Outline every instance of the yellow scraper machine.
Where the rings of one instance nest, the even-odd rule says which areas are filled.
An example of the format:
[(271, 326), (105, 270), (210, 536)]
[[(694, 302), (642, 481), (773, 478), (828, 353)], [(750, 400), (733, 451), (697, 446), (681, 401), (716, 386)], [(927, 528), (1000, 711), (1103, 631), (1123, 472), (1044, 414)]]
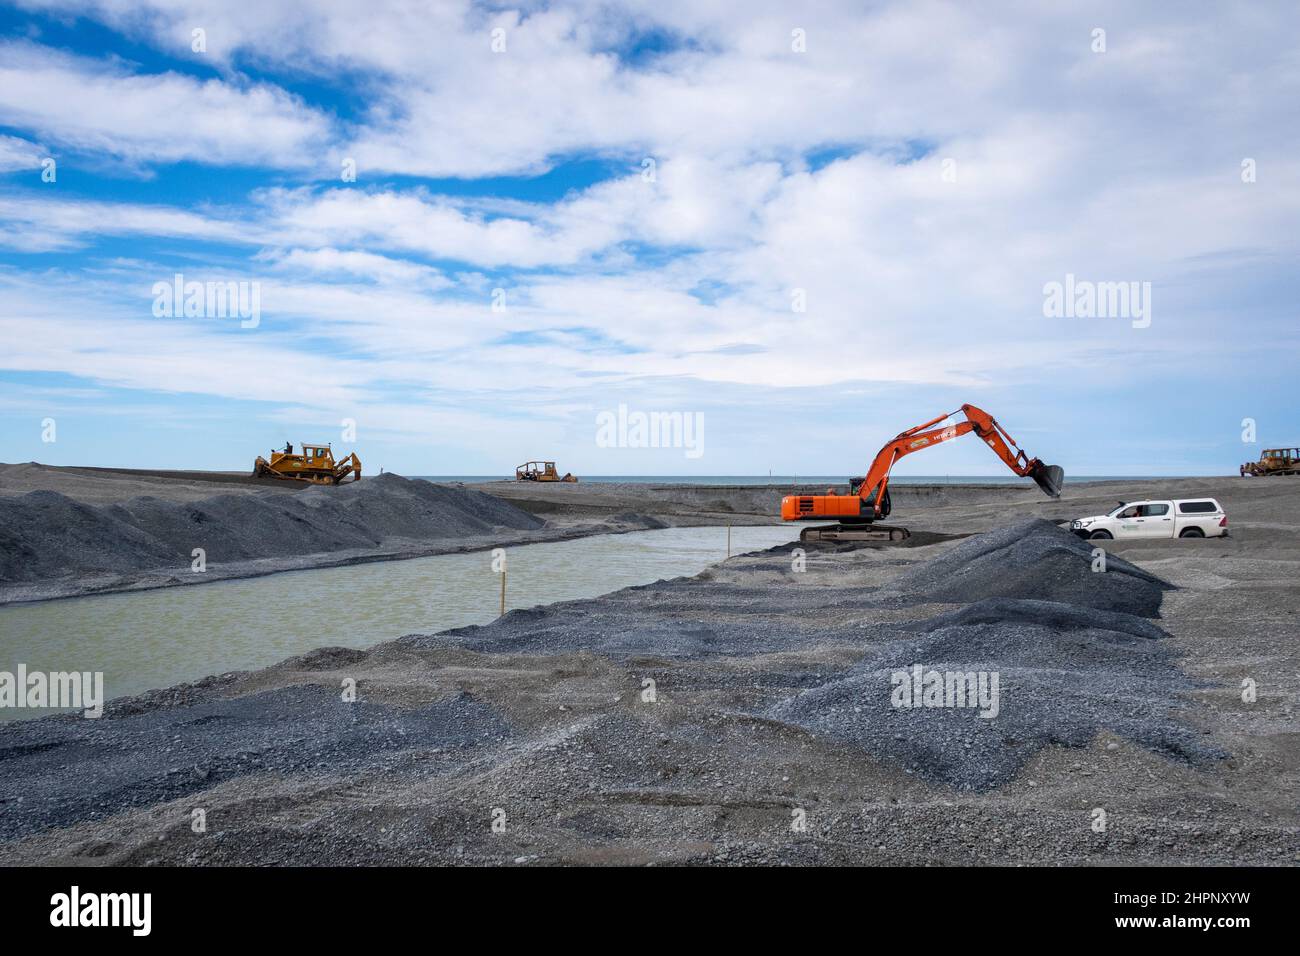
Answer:
[[(837, 520), (837, 524), (808, 528), (801, 533), (801, 542), (901, 541), (910, 536), (906, 528), (876, 523), (890, 514), (891, 506), (888, 485), (892, 467), (899, 458), (972, 432), (982, 439), (1015, 474), (1031, 478), (1044, 493), (1053, 498), (1059, 497), (1064, 481), (1064, 470), (1026, 455), (996, 420), (986, 412), (968, 403), (959, 409), (901, 433), (883, 446), (863, 479), (849, 479), (849, 494), (842, 495), (829, 488), (826, 495), (792, 495), (782, 499), (782, 517), (784, 521)], [(967, 420), (935, 428), (958, 413), (962, 412)]]
[(329, 444), (303, 444), (301, 453), (294, 453), (292, 443), (287, 443), (283, 451), (271, 451), (270, 460), (259, 456), (256, 460), (253, 473), (253, 477), (268, 477), (330, 485), (336, 485), (350, 477), (354, 482), (361, 479), (361, 462), (355, 453), (336, 461)]
[(1300, 447), (1269, 449), (1263, 451), (1258, 462), (1249, 462), (1240, 466), (1241, 477), (1251, 477), (1293, 475), (1300, 474)]
[(578, 479), (570, 473), (560, 476), (554, 461), (530, 461), (518, 466), (516, 470), (516, 481), (557, 482), (577, 483)]

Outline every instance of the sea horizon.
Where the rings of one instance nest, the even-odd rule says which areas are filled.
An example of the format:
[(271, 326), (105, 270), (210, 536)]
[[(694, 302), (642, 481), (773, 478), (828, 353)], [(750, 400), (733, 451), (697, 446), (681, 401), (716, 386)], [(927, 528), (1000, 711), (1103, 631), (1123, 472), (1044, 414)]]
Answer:
[[(580, 475), (579, 483), (616, 483), (694, 485), (789, 485), (847, 484), (847, 476), (812, 475), (808, 476), (774, 475), (764, 476), (736, 475)], [(990, 484), (1004, 485), (1031, 484), (1030, 479), (1012, 475), (1004, 476), (956, 475), (921, 475), (917, 476), (891, 476), (890, 483), (898, 485), (931, 484), (951, 484), (955, 485)], [(516, 480), (510, 475), (410, 475), (405, 477), (439, 483), (479, 483)], [(1067, 477), (1067, 483), (1086, 483), (1109, 481), (1146, 481), (1166, 479), (1209, 477), (1194, 475), (1164, 476), (1087, 476)]]

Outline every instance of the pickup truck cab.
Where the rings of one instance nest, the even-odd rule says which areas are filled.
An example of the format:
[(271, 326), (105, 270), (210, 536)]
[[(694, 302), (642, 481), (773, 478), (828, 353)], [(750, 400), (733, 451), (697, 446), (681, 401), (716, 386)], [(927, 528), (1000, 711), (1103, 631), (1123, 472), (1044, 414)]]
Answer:
[(1121, 502), (1107, 514), (1079, 519), (1071, 522), (1071, 530), (1081, 537), (1089, 539), (1121, 539), (1191, 537), (1222, 537), (1228, 535), (1227, 516), (1218, 502), (1210, 497), (1179, 500), (1148, 500), (1133, 502)]

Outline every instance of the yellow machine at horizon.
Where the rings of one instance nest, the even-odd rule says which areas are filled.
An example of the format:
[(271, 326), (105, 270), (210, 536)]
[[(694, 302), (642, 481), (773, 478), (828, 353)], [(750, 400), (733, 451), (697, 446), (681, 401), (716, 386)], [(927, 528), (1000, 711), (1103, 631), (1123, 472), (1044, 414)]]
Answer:
[(560, 477), (554, 461), (530, 461), (518, 466), (516, 470), (516, 481), (561, 482), (575, 483), (579, 480), (569, 472)]
[(1241, 477), (1254, 477), (1278, 475), (1293, 475), (1300, 474), (1300, 447), (1267, 449), (1262, 452), (1258, 462), (1249, 462), (1242, 465), (1239, 470)]
[(318, 484), (337, 485), (350, 476), (353, 481), (360, 481), (362, 473), (361, 462), (355, 453), (336, 461), (329, 444), (302, 444), (302, 453), (294, 453), (292, 443), (287, 443), (283, 451), (272, 451), (270, 460), (259, 456), (255, 462), (253, 476), (302, 481)]

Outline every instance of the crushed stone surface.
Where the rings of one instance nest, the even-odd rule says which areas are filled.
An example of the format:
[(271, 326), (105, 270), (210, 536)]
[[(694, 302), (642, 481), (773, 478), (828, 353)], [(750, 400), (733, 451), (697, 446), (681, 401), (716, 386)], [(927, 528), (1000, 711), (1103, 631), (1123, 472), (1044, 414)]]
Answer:
[(184, 708), (151, 709), (110, 719), (87, 720), (74, 717), (20, 723), (9, 728), (0, 745), (0, 840), (10, 840), (32, 832), (186, 797), (227, 780), (253, 773), (295, 774), (360, 773), (392, 760), (395, 753), (417, 746), (455, 760), (488, 743), (497, 745), (509, 737), (509, 727), (491, 708), (462, 694), (413, 709), (397, 709), (362, 701), (343, 703), (340, 692), (308, 684), (238, 698), (209, 700)]

